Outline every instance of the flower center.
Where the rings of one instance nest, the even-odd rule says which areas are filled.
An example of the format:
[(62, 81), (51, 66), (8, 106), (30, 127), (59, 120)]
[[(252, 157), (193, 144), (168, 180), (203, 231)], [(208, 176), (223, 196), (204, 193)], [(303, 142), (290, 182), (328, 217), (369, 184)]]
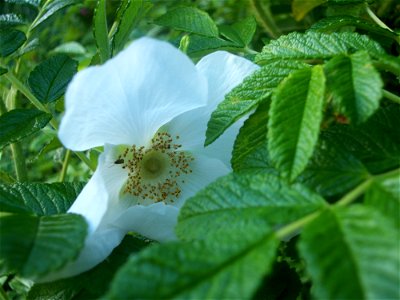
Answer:
[[(181, 144), (175, 144), (173, 138), (167, 132), (160, 132), (155, 135), (149, 148), (133, 146), (126, 148), (122, 155), (120, 155), (114, 164), (120, 164), (123, 168), (128, 170), (128, 178), (123, 192), (131, 194), (139, 198), (139, 205), (141, 200), (151, 200), (151, 202), (174, 202), (181, 194), (181, 186), (184, 182), (183, 176), (192, 172), (190, 165), (194, 158), (187, 153), (179, 150)], [(178, 135), (175, 139), (179, 139)]]

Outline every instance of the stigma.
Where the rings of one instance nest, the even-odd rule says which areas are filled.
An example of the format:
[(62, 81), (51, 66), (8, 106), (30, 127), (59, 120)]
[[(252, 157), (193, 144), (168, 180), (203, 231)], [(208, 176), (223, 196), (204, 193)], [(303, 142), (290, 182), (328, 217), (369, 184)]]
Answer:
[(128, 171), (128, 178), (122, 192), (126, 194), (130, 194), (138, 198), (138, 204), (151, 202), (150, 203), (160, 202), (173, 203), (181, 194), (182, 190), (181, 186), (185, 183), (184, 176), (192, 173), (191, 164), (194, 159), (189, 153), (179, 150), (182, 146), (174, 141), (179, 139), (179, 135), (174, 138), (169, 134), (165, 132), (158, 132), (151, 141), (151, 145), (148, 147), (134, 145), (126, 148), (123, 152), (115, 161), (115, 163)]

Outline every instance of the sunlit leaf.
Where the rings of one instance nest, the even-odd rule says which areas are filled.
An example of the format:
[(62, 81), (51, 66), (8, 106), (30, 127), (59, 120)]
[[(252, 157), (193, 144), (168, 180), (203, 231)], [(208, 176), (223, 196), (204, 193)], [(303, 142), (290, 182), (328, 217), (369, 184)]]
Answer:
[(49, 122), (52, 117), (50, 114), (34, 109), (16, 109), (8, 112), (0, 116), (0, 149), (9, 144), (20, 140), (27, 136), (32, 134), (38, 131), (44, 127)]

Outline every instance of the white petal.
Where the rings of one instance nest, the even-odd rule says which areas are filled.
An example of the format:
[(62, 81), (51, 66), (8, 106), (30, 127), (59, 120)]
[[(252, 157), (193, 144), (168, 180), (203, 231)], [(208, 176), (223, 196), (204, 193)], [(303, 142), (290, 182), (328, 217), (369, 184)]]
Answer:
[(120, 244), (125, 234), (125, 231), (117, 228), (110, 228), (109, 229), (97, 231), (87, 236), (84, 247), (76, 260), (68, 264), (59, 271), (52, 273), (41, 279), (37, 282), (46, 282), (76, 275), (86, 271), (92, 268), (101, 262), (110, 255), (113, 249)]
[(89, 226), (89, 233), (94, 232), (102, 222), (104, 215), (108, 211), (110, 206), (118, 199), (118, 195), (121, 188), (127, 178), (126, 172), (120, 167), (114, 164), (113, 151), (115, 150), (110, 146), (106, 144), (105, 152), (100, 155), (98, 167), (92, 177), (84, 188), (68, 211), (68, 212), (82, 215), (86, 220)]
[(114, 225), (124, 230), (138, 233), (148, 238), (162, 242), (176, 239), (174, 230), (177, 220), (179, 209), (173, 206), (159, 202), (148, 206), (136, 205), (131, 207), (126, 210), (114, 221)]
[(146, 145), (161, 126), (183, 112), (206, 105), (207, 82), (188, 58), (170, 44), (148, 38), (141, 38), (133, 43), (114, 58), (108, 61), (102, 66), (90, 67), (78, 73), (71, 82), (66, 93), (66, 112), (60, 126), (59, 136), (64, 145), (73, 150), (83, 150), (108, 143), (116, 145), (123, 144)]
[(195, 195), (199, 191), (220, 177), (226, 175), (230, 172), (230, 168), (225, 165), (222, 161), (209, 157), (203, 155), (195, 154), (195, 160), (191, 163), (191, 167), (192, 173), (188, 174), (183, 177), (184, 182), (181, 186), (182, 191), (181, 195), (175, 204), (177, 207), (181, 207), (187, 199)]
[[(243, 81), (242, 80), (260, 67), (244, 58), (223, 51), (219, 51), (212, 54), (205, 56), (196, 66), (200, 73), (206, 77), (208, 82), (208, 101), (207, 106), (183, 113), (164, 126), (174, 136), (179, 135), (180, 139), (179, 143), (182, 144), (182, 149), (196, 151), (203, 148), (205, 137), (206, 128), (212, 112), (216, 107), (224, 98), (226, 94)], [(228, 167), (230, 164), (231, 152), (236, 135), (244, 120), (241, 120), (225, 132), (214, 144), (210, 150), (206, 150), (206, 154), (217, 158), (223, 161)]]

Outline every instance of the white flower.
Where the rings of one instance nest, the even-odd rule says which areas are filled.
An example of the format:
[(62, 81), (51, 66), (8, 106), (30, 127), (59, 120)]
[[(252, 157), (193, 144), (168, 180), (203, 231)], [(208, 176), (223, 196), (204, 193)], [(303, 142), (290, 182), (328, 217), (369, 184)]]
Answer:
[(66, 112), (60, 125), (59, 138), (66, 147), (78, 151), (104, 145), (104, 151), (99, 158), (98, 168), (68, 212), (84, 215), (90, 229), (84, 247), (78, 258), (56, 274), (51, 275), (44, 281), (75, 275), (93, 267), (105, 259), (120, 242), (127, 232), (132, 231), (154, 240), (163, 241), (175, 239), (174, 228), (179, 210), (186, 199), (217, 178), (229, 172), (232, 146), (240, 124), (232, 127), (219, 139), (209, 147), (204, 148), (206, 126), (212, 112), (228, 92), (259, 67), (245, 59), (225, 52), (217, 52), (205, 57), (195, 66), (186, 55), (167, 43), (147, 38), (141, 38), (133, 43), (118, 55), (101, 66), (89, 67), (76, 75), (67, 89), (66, 98)]

